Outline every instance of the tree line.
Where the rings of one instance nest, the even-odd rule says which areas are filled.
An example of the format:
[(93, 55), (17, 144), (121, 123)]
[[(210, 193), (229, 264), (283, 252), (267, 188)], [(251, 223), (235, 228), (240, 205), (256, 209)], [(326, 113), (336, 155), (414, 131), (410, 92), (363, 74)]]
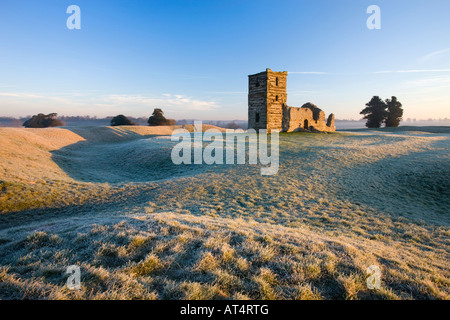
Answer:
[[(366, 107), (359, 113), (365, 116), (362, 118), (367, 120), (366, 125), (369, 128), (380, 128), (383, 123), (384, 123), (386, 127), (398, 127), (402, 119), (403, 113), (402, 105), (394, 95), (389, 99), (383, 100), (378, 96), (374, 96), (366, 105)], [(41, 128), (62, 126), (65, 124), (60, 120), (58, 119), (56, 113), (51, 113), (47, 115), (40, 113), (23, 122), (23, 126), (27, 128)], [(148, 119), (147, 122), (149, 126), (166, 126), (175, 125), (176, 121), (173, 119), (166, 119), (161, 108), (155, 108), (152, 114)], [(136, 125), (136, 123), (124, 115), (120, 114), (112, 118), (110, 122), (111, 126)]]
[[(24, 121), (22, 125), (27, 128), (42, 128), (62, 126), (64, 125), (64, 122), (57, 118), (57, 113), (51, 113), (47, 115), (40, 113)], [(175, 125), (176, 121), (173, 119), (166, 119), (163, 111), (159, 108), (155, 108), (152, 114), (153, 115), (148, 118), (147, 122), (149, 126), (156, 126)], [(138, 125), (133, 121), (127, 117), (121, 114), (116, 116), (111, 119), (110, 124), (111, 126)]]

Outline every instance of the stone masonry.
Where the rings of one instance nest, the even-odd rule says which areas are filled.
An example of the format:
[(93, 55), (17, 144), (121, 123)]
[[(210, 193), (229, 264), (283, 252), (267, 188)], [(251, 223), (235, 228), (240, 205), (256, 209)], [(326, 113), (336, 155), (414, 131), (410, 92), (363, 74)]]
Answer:
[(248, 113), (248, 128), (252, 128), (258, 130), (265, 129), (269, 132), (275, 129), (286, 132), (300, 131), (323, 132), (335, 132), (334, 114), (330, 115), (325, 123), (325, 113), (314, 105), (310, 103), (305, 104), (299, 108), (287, 106), (287, 71), (275, 72), (270, 69), (266, 69), (266, 71), (249, 76)]

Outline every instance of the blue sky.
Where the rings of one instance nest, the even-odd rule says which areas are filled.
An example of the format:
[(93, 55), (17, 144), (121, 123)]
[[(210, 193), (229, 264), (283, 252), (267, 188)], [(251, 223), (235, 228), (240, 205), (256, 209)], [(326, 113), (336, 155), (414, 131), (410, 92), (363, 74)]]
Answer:
[[(204, 1), (70, 0), (34, 1), (0, 0), (0, 116), (23, 116), (38, 113), (56, 112), (61, 115), (87, 115), (106, 116), (120, 113), (131, 116), (149, 116), (155, 107), (162, 107), (167, 117), (178, 119), (189, 118), (218, 120), (247, 119), (247, 75), (270, 69), (277, 71), (288, 71), (288, 105), (298, 106), (311, 101), (328, 113), (333, 112), (338, 119), (349, 118), (360, 119), (359, 112), (374, 94), (386, 99), (395, 94), (405, 107), (404, 118), (450, 118), (450, 0), (410, 1), (399, 0), (285, 1), (246, 0), (234, 1)], [(370, 30), (366, 27), (367, 7), (374, 4), (381, 8), (381, 30)], [(66, 8), (73, 3), (81, 8), (81, 30), (68, 30)]]

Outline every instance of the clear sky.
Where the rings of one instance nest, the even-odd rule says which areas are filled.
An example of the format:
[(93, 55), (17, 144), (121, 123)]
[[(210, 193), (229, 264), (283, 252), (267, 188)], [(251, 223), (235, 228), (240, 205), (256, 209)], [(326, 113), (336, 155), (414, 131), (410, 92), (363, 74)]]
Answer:
[[(51, 0), (46, 1), (0, 0), (0, 116), (23, 116), (32, 114), (56, 112), (61, 115), (88, 115), (105, 116), (123, 114), (130, 116), (149, 116), (155, 107), (162, 107), (167, 117), (178, 119), (189, 118), (218, 120), (247, 119), (247, 76), (270, 68), (275, 71), (288, 71), (288, 105), (298, 107), (307, 102), (312, 102), (328, 113), (333, 112), (338, 119), (360, 119), (359, 112), (374, 94), (386, 99), (395, 94), (405, 107), (404, 118), (450, 118), (450, 0), (407, 1), (403, 0), (352, 0), (268, 1), (264, 0), (214, 1), (165, 0), (151, 1), (125, 0)], [(77, 4), (81, 10), (81, 30), (69, 30), (66, 25), (68, 5)], [(381, 30), (369, 30), (366, 25), (368, 5), (377, 4), (381, 10)]]

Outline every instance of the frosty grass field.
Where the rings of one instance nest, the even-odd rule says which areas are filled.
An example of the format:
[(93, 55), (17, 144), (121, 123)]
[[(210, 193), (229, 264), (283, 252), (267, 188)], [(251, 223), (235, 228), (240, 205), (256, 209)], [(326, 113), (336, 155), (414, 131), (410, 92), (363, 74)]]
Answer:
[[(173, 165), (169, 156), (174, 143), (170, 141), (171, 128), (129, 127), (70, 127), (45, 129), (0, 128), (0, 299), (290, 299), (450, 299), (450, 215), (450, 137), (448, 128), (398, 128), (394, 130), (372, 130), (330, 134), (280, 133), (280, 167), (277, 176), (261, 176), (258, 165)], [(70, 265), (81, 266), (81, 290), (67, 290), (65, 270)], [(378, 264), (382, 273), (380, 290), (369, 290), (366, 285), (366, 267)]]

